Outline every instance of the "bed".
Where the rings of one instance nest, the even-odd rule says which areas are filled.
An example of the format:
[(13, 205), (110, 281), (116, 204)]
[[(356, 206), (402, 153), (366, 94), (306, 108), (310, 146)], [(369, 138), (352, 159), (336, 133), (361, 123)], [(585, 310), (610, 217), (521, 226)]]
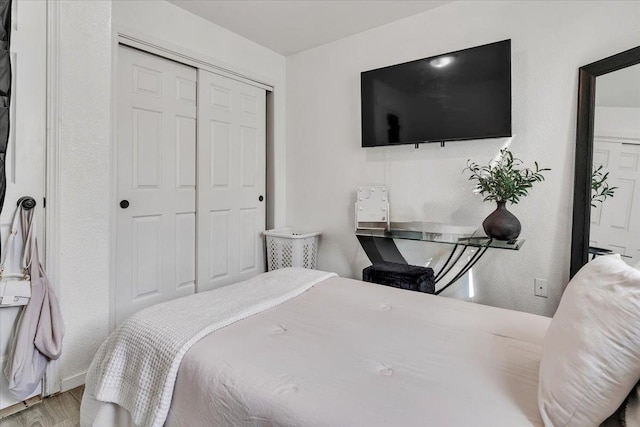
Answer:
[[(550, 318), (387, 287), (334, 276), (321, 281), (304, 292), (277, 305), (210, 333), (191, 346), (180, 363), (165, 426), (219, 426), (236, 425), (267, 426), (480, 426), (543, 426), (537, 404), (538, 372), (543, 340)], [(94, 382), (89, 376), (81, 410), (82, 424), (98, 426), (133, 425), (127, 410), (113, 403), (96, 400)]]

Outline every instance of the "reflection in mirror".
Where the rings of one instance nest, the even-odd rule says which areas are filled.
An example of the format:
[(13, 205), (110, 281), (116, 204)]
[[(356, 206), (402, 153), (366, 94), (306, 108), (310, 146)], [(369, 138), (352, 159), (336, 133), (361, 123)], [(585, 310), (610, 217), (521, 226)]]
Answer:
[(591, 220), (589, 238), (589, 248), (590, 258), (605, 253), (619, 253), (629, 265), (635, 265), (640, 262), (640, 64), (596, 77), (596, 86), (594, 119), (591, 210)]

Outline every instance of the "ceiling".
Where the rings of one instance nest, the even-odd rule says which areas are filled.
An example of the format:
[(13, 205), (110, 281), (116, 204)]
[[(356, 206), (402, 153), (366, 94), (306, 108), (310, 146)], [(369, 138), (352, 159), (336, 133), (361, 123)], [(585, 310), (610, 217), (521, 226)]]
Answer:
[(309, 49), (376, 27), (450, 3), (453, 0), (439, 1), (415, 0), (289, 0), (228, 0), (224, 1), (212, 0), (167, 0), (182, 8), (285, 56), (297, 53)]

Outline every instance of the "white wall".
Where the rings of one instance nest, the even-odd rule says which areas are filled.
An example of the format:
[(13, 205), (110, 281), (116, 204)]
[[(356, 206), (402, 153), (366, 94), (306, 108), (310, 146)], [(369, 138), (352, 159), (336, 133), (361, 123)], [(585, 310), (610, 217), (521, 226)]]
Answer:
[(60, 259), (59, 264), (60, 298), (67, 328), (60, 368), (64, 390), (83, 383), (85, 373), (95, 352), (109, 332), (111, 214), (114, 205), (111, 170), (112, 36), (116, 29), (133, 29), (136, 34), (158, 41), (169, 41), (171, 45), (217, 59), (233, 70), (260, 76), (275, 85), (274, 108), (275, 149), (278, 157), (276, 183), (276, 222), (284, 223), (284, 140), (285, 130), (284, 103), (285, 61), (284, 57), (164, 1), (96, 1), (62, 2), (60, 12), (60, 158)]
[(622, 137), (640, 139), (640, 63), (596, 78), (596, 89), (594, 131), (595, 136)]
[(596, 102), (596, 106), (607, 107), (640, 108), (640, 63), (639, 64), (597, 77)]
[[(476, 302), (548, 315), (553, 315), (568, 279), (569, 270), (578, 67), (637, 45), (640, 38), (640, 2), (490, 2), (458, 2), (298, 54), (287, 58), (287, 218), (290, 225), (323, 231), (318, 268), (335, 271), (344, 276), (360, 277), (362, 268), (369, 264), (353, 233), (353, 206), (356, 186), (368, 184), (385, 184), (389, 187), (392, 220), (427, 220), (479, 224), (494, 207), (472, 194), (472, 186), (461, 172), (468, 158), (481, 162), (489, 161), (509, 141), (515, 154), (529, 164), (536, 160), (543, 166), (552, 168), (545, 182), (534, 186), (529, 197), (509, 207), (523, 223), (522, 237), (527, 240), (521, 251), (490, 250), (474, 269)], [(452, 142), (442, 149), (436, 144), (424, 145), (417, 150), (411, 147), (360, 148), (360, 72), (367, 70), (500, 40), (512, 38), (513, 139)], [(533, 296), (533, 282), (536, 277), (549, 279), (549, 299)]]
[(110, 156), (111, 44), (111, 5), (109, 1), (75, 2), (60, 2), (59, 33), (59, 98), (58, 103), (59, 125), (59, 220), (57, 233), (59, 239), (58, 294), (66, 327), (62, 356), (59, 365), (63, 389), (69, 389), (84, 382), (84, 375), (93, 354), (108, 333), (109, 293)]
[(640, 108), (620, 107), (600, 107), (596, 106), (595, 110), (594, 129), (594, 133), (596, 137), (615, 137), (632, 138), (636, 140), (640, 139)]

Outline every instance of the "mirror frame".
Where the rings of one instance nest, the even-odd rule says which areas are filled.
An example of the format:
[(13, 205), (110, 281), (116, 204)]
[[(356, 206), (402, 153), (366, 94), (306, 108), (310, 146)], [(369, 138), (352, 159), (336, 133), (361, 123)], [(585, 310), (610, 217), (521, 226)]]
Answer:
[(588, 262), (588, 257), (591, 209), (591, 180), (593, 157), (594, 127), (595, 98), (596, 90), (596, 77), (616, 71), (633, 65), (640, 64), (640, 46), (639, 46), (579, 68), (576, 145), (572, 236), (570, 277), (574, 276), (581, 267)]

